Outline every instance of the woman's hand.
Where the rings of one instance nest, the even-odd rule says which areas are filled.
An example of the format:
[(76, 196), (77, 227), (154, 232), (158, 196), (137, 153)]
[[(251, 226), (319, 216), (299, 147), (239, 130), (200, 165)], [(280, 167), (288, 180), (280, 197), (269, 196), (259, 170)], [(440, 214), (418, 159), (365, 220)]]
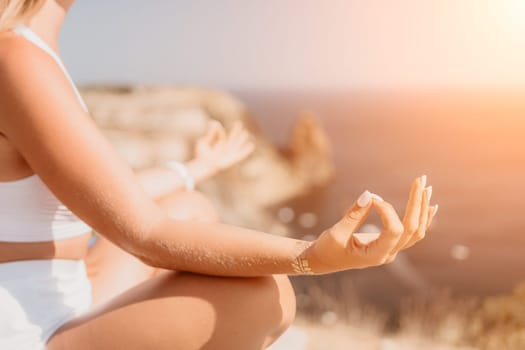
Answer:
[[(438, 206), (430, 206), (432, 187), (426, 187), (426, 177), (422, 176), (413, 182), (404, 218), (400, 219), (392, 205), (383, 200), (378, 196), (367, 191), (361, 195), (354, 205), (339, 222), (321, 234), (321, 236), (309, 246), (304, 255), (314, 273), (327, 273), (341, 270), (381, 265), (392, 262), (399, 251), (408, 248), (422, 239), (433, 218), (437, 211)], [(366, 243), (354, 232), (366, 219), (372, 208), (378, 211), (384, 226), (383, 232), (374, 235), (378, 238)]]
[(204, 136), (197, 140), (194, 152), (195, 160), (206, 164), (212, 172), (217, 172), (230, 167), (246, 158), (254, 149), (254, 145), (248, 133), (243, 127), (241, 122), (236, 122), (228, 135), (221, 124), (215, 120), (211, 120)]
[[(205, 135), (198, 139), (194, 151), (195, 157), (186, 163), (186, 168), (189, 175), (196, 185), (214, 175), (219, 171), (231, 166), (242, 160), (250, 154), (254, 149), (254, 144), (250, 141), (248, 132), (244, 130), (240, 122), (235, 124), (228, 135), (222, 126), (219, 122), (212, 120), (210, 122)], [(175, 176), (173, 170), (166, 167), (157, 167), (155, 168), (145, 169), (138, 172), (138, 177), (143, 189), (153, 198), (159, 198), (171, 192), (183, 189), (185, 186), (185, 179), (180, 173)]]

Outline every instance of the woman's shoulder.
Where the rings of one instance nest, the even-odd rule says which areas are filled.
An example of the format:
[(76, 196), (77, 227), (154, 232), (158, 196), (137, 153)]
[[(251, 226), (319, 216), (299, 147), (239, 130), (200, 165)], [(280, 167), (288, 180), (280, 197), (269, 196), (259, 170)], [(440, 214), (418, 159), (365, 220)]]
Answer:
[(25, 39), (12, 34), (1, 33), (0, 36), (0, 130), (4, 129), (4, 123), (7, 119), (18, 118), (19, 111), (28, 110), (36, 110), (38, 106), (44, 102), (41, 96), (43, 90), (58, 91), (61, 84), (67, 86), (67, 80), (65, 83), (60, 70), (51, 56), (41, 49)]
[(0, 38), (0, 104), (11, 105), (14, 101), (13, 96), (18, 96), (22, 91), (26, 94), (34, 94), (37, 90), (44, 89), (51, 89), (64, 82), (61, 76), (61, 71), (52, 57), (44, 51), (32, 43), (22, 37), (12, 34), (1, 33)]
[(0, 84), (4, 84), (9, 83), (10, 77), (19, 76), (23, 76), (23, 73), (28, 71), (35, 72), (35, 66), (41, 67), (41, 65), (49, 65), (54, 63), (52, 58), (45, 52), (24, 38), (9, 32), (0, 33), (0, 75), (3, 79), (0, 79)]

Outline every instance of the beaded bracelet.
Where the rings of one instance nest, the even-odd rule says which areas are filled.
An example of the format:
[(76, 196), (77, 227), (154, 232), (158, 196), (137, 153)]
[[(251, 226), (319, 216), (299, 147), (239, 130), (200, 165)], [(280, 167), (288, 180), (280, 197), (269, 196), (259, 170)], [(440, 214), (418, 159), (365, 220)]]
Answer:
[(195, 188), (195, 184), (194, 180), (189, 173), (188, 169), (187, 168), (183, 163), (176, 161), (169, 161), (165, 163), (166, 167), (177, 172), (179, 174), (183, 181), (185, 187), (187, 191), (192, 192)]

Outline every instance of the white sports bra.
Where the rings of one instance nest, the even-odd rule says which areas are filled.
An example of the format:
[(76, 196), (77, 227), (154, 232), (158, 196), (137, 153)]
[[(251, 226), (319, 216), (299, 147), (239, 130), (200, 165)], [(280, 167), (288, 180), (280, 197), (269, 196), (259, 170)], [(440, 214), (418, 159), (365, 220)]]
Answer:
[[(64, 239), (82, 235), (93, 229), (81, 220), (73, 213), (50, 191), (36, 173), (28, 177), (8, 182), (0, 182), (0, 241), (9, 242), (38, 242)], [(15, 27), (12, 31), (30, 41), (50, 55), (60, 67), (70, 82), (83, 109), (87, 111), (87, 107), (75, 85), (57, 54), (39, 37), (29, 28), (23, 24)]]

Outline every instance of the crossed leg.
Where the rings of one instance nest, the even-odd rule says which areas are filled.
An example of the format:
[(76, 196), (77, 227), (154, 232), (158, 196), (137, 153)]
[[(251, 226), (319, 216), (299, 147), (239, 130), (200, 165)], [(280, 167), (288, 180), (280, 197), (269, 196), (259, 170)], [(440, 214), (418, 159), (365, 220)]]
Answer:
[[(141, 262), (104, 239), (100, 239), (92, 249), (86, 261), (89, 275), (93, 285), (94, 309), (87, 314), (68, 323), (58, 330), (48, 343), (48, 350), (83, 349), (159, 349), (263, 349), (280, 336), (292, 322), (295, 315), (295, 295), (287, 277), (279, 275), (255, 278), (235, 278), (215, 277), (165, 270), (159, 271)], [(181, 192), (165, 198), (158, 203), (173, 216), (198, 218), (202, 220), (217, 220), (217, 215), (206, 198), (198, 193), (185, 193)]]
[[(126, 252), (100, 235), (96, 242), (90, 250), (86, 260), (87, 271), (92, 285), (94, 306), (115, 296), (167, 270), (161, 270), (144, 264), (140, 260)], [(185, 192), (179, 191), (162, 198), (156, 201), (165, 212), (176, 219), (189, 219), (214, 222), (219, 220), (217, 213), (209, 199), (199, 192)]]

